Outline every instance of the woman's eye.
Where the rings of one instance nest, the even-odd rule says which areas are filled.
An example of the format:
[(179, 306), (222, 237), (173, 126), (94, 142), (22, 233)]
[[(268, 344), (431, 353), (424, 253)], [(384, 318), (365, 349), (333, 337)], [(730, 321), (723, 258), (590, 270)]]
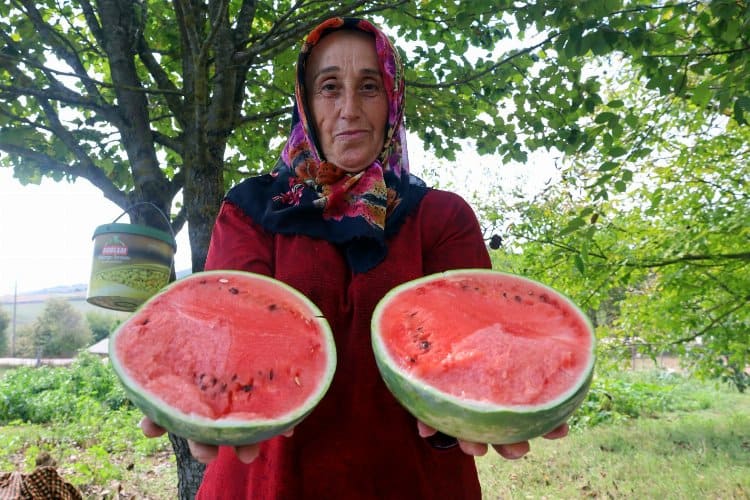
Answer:
[(377, 92), (380, 90), (380, 86), (377, 83), (373, 82), (367, 82), (362, 85), (362, 90), (366, 92)]

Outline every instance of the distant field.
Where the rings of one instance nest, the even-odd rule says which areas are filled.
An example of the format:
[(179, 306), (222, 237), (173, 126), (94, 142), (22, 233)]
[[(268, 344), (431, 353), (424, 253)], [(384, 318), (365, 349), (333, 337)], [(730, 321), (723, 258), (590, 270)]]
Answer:
[[(44, 309), (46, 302), (51, 296), (37, 300), (16, 303), (16, 324), (17, 328), (34, 322)], [(63, 297), (78, 311), (84, 316), (91, 311), (119, 316), (123, 318), (127, 317), (129, 313), (120, 312), (99, 307), (92, 305), (85, 301), (85, 296), (76, 296), (72, 297)], [(0, 306), (12, 319), (13, 310), (13, 306), (12, 302), (0, 302)]]

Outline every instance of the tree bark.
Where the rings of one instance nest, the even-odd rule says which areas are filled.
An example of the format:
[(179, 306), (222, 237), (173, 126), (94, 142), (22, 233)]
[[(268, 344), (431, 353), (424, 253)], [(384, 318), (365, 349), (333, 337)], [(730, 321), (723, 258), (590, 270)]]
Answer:
[(194, 500), (202, 480), (205, 469), (205, 465), (199, 462), (193, 458), (190, 452), (188, 444), (185, 439), (169, 433), (169, 438), (177, 459), (178, 473), (178, 498), (181, 500)]

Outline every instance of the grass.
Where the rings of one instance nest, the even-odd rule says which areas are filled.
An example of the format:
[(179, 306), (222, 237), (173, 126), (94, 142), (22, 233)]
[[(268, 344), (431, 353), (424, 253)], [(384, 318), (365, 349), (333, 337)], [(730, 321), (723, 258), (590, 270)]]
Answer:
[(175, 460), (167, 437), (147, 439), (140, 435), (137, 425), (141, 416), (139, 411), (119, 412), (113, 413), (112, 418), (86, 423), (23, 424), (15, 423), (0, 427), (0, 471), (17, 470), (30, 473), (37, 465), (54, 465), (63, 478), (78, 488), (86, 498), (114, 498), (173, 499), (177, 490), (177, 476)]
[[(594, 383), (591, 394), (607, 395), (583, 405), (571, 435), (561, 440), (532, 439), (532, 451), (522, 460), (506, 461), (493, 452), (476, 460), (486, 499), (543, 499), (593, 498), (658, 499), (750, 499), (750, 396), (727, 387), (659, 373), (620, 373)], [(13, 419), (0, 428), (0, 471), (17, 470), (29, 472), (39, 463), (53, 462), (62, 476), (81, 490), (85, 498), (119, 498), (176, 499), (177, 481), (176, 467), (168, 438), (144, 439), (137, 426), (141, 414), (131, 407), (114, 405), (113, 410), (92, 401), (96, 383), (103, 384), (109, 404), (117, 401), (117, 393), (106, 392), (109, 376), (101, 365), (91, 360), (64, 373), (55, 369), (20, 372), (0, 395), (10, 410), (24, 404), (35, 405), (23, 410), (30, 415), (55, 417), (36, 424)], [(79, 393), (66, 396), (63, 388), (70, 377), (78, 377)], [(42, 387), (61, 387), (40, 398)], [(66, 411), (59, 406), (67, 401)]]
[[(576, 429), (565, 439), (556, 441), (532, 440), (532, 452), (519, 461), (505, 461), (495, 454), (489, 454), (477, 460), (486, 499), (567, 498), (708, 499), (750, 499), (750, 396), (724, 390), (691, 383), (679, 389), (689, 396), (684, 406), (697, 409), (675, 411), (644, 418), (613, 423), (586, 429)], [(694, 392), (689, 395), (688, 387), (694, 387)]]

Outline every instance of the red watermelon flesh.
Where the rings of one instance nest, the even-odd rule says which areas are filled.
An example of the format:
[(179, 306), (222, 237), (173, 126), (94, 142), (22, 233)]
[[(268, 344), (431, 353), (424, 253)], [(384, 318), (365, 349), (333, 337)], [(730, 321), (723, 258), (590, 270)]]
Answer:
[(387, 313), (380, 317), (380, 333), (391, 358), (407, 372), (437, 389), (460, 398), (502, 405), (538, 405), (556, 399), (582, 377), (589, 364), (592, 339), (589, 325), (567, 300), (530, 281), (505, 274), (501, 280), (489, 280), (482, 276), (465, 275), (455, 280), (433, 280), (400, 292), (397, 298), (389, 303)]
[(213, 271), (191, 275), (170, 285), (139, 308), (110, 338), (110, 355), (113, 366), (133, 402), (156, 422), (175, 433), (201, 442), (235, 444), (254, 442), (282, 432), (300, 421), (321, 399), (329, 386), (335, 369), (335, 347), (329, 326), (315, 305), (291, 287), (267, 277), (234, 271)]

